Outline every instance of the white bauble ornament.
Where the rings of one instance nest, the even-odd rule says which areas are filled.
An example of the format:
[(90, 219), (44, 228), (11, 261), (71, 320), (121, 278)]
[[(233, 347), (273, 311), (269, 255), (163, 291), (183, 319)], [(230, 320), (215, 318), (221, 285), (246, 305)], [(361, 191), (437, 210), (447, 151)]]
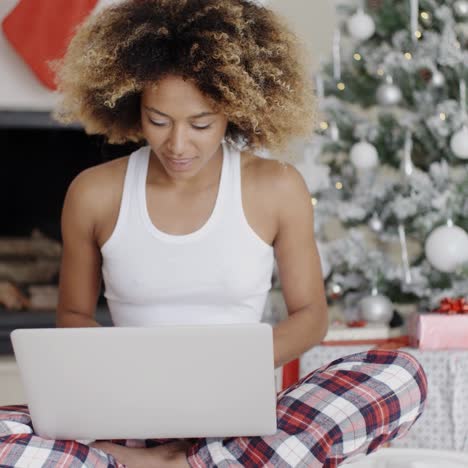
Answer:
[(367, 15), (362, 9), (357, 11), (354, 15), (350, 17), (347, 23), (347, 27), (348, 31), (353, 38), (361, 41), (365, 41), (374, 35), (376, 27), (374, 21), (371, 16)]
[(372, 218), (369, 220), (368, 225), (371, 230), (376, 233), (378, 233), (382, 232), (383, 227), (383, 223), (376, 212), (374, 212)]
[(401, 89), (390, 81), (387, 81), (387, 83), (380, 85), (377, 90), (377, 101), (380, 105), (385, 106), (390, 106), (397, 105), (401, 101), (402, 97), (402, 93)]
[(393, 305), (389, 298), (380, 294), (372, 294), (361, 299), (358, 305), (359, 314), (361, 319), (366, 320), (367, 322), (388, 324), (391, 320), (393, 316)]
[(468, 159), (468, 126), (464, 125), (462, 128), (453, 135), (450, 142), (450, 146), (453, 153), (458, 157), (462, 159)]
[(430, 83), (433, 86), (437, 88), (444, 86), (446, 79), (445, 81), (445, 76), (440, 71), (436, 70), (432, 75), (432, 77)]
[(468, 1), (464, 0), (458, 0), (454, 2), (453, 7), (454, 12), (457, 17), (463, 19), (468, 18)]
[(366, 169), (370, 169), (374, 167), (378, 164), (378, 153), (376, 148), (371, 144), (365, 141), (361, 141), (361, 142), (354, 144), (350, 152), (350, 157), (351, 161), (356, 168), (365, 170)]
[(439, 271), (449, 273), (453, 272), (462, 264), (468, 260), (468, 235), (461, 227), (445, 225), (435, 228), (428, 237), (425, 243), (425, 254), (427, 259), (432, 266)]

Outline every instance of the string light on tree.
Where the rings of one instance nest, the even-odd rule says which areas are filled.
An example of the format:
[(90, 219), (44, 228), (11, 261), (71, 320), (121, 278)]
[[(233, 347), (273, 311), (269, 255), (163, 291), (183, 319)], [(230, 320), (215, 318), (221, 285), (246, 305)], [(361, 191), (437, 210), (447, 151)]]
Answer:
[(432, 25), (432, 16), (429, 12), (425, 11), (422, 11), (420, 14), (421, 22), (424, 26), (429, 27)]

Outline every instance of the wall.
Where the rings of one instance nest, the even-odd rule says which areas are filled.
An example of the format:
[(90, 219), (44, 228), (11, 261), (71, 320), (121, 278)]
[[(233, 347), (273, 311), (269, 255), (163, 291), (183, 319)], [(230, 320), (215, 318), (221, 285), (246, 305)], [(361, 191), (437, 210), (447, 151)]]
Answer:
[[(57, 97), (52, 92), (43, 86), (15, 52), (1, 33), (0, 38), (0, 110), (51, 110)], [(331, 49), (331, 40), (334, 21), (334, 11), (333, 2), (329, 0), (269, 0), (269, 6), (285, 17), (291, 27), (306, 45), (310, 51), (312, 67), (317, 66), (320, 55), (327, 56)], [(14, 7), (19, 0), (0, 0), (0, 22)], [(99, 0), (103, 3), (108, 3), (113, 0)]]
[(267, 5), (283, 16), (288, 22), (290, 26), (304, 43), (308, 49), (311, 55), (311, 62), (313, 69), (317, 69), (321, 56), (325, 59), (331, 54), (332, 39), (335, 20), (335, 3), (331, 0), (269, 0)]

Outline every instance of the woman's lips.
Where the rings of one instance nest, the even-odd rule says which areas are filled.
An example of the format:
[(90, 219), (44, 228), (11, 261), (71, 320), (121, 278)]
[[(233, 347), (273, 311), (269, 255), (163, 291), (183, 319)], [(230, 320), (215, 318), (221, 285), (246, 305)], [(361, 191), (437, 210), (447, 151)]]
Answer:
[(181, 171), (189, 169), (192, 165), (195, 159), (196, 158), (169, 158), (169, 157), (165, 159), (167, 160), (169, 165), (172, 169)]

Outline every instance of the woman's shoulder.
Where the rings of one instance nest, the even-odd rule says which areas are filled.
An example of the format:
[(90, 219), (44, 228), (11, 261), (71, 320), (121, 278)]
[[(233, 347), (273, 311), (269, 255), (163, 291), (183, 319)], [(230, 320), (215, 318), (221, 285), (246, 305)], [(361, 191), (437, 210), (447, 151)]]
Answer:
[(256, 188), (261, 190), (274, 197), (279, 197), (296, 192), (304, 193), (304, 189), (308, 195), (308, 192), (303, 177), (297, 169), (290, 163), (274, 159), (269, 159), (261, 157), (250, 151), (242, 152), (242, 167), (243, 179), (250, 184), (255, 184)]
[(119, 202), (121, 196), (125, 174), (129, 156), (125, 156), (117, 159), (99, 164), (88, 168), (79, 173), (72, 181), (67, 192), (67, 199), (72, 200), (77, 208), (88, 213), (91, 218), (99, 219), (112, 209), (115, 204)]
[(89, 167), (78, 174), (73, 180), (69, 188), (81, 192), (91, 192), (95, 193), (100, 192), (104, 192), (113, 189), (124, 178), (129, 156), (125, 156), (113, 160)]

